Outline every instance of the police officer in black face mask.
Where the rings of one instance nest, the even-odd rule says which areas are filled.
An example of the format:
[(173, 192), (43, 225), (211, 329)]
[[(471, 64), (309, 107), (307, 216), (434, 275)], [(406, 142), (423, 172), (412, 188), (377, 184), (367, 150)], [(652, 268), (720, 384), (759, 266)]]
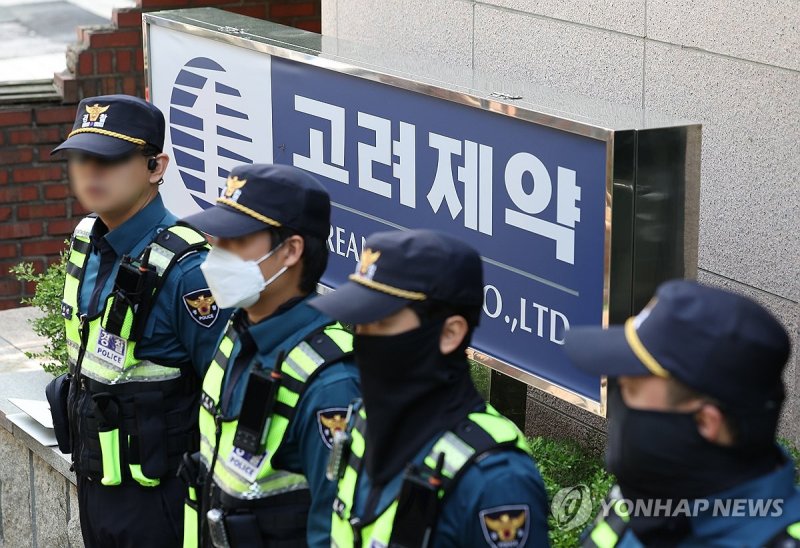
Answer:
[(794, 484), (794, 462), (775, 445), (775, 434), (784, 393), (781, 375), (791, 347), (786, 332), (766, 310), (744, 297), (688, 281), (674, 281), (663, 284), (647, 308), (621, 326), (609, 328), (573, 328), (567, 335), (565, 350), (576, 365), (595, 374), (605, 374), (617, 379), (609, 394), (607, 465), (618, 481), (594, 524), (585, 534), (584, 546), (800, 546), (800, 494)]
[(341, 548), (352, 546), (518, 547), (547, 545), (547, 505), (544, 487), (521, 431), (482, 400), (472, 384), (465, 352), (478, 319), (483, 301), (482, 265), (478, 252), (456, 239), (427, 229), (376, 233), (368, 239), (355, 273), (334, 293), (317, 298), (310, 304), (339, 321), (356, 325), (354, 351), (361, 378), (363, 403), (350, 406), (348, 432), (335, 443), (328, 479), (338, 482), (338, 495), (333, 507), (331, 543)]

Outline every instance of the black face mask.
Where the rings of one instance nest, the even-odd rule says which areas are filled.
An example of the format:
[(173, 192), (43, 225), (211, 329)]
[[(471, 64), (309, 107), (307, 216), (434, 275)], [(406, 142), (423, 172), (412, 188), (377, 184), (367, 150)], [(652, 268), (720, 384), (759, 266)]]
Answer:
[(619, 485), (646, 497), (679, 498), (698, 498), (721, 492), (735, 485), (769, 471), (778, 463), (774, 448), (766, 447), (760, 453), (767, 456), (766, 461), (753, 460), (755, 451), (744, 452), (735, 447), (722, 446), (708, 441), (699, 433), (694, 412), (668, 412), (632, 409), (624, 403), (618, 389), (611, 389), (609, 400), (608, 444), (606, 458), (607, 469), (618, 477)]
[[(769, 472), (779, 463), (779, 456), (774, 446), (765, 448), (759, 452), (744, 452), (735, 447), (721, 446), (708, 441), (700, 434), (694, 417), (697, 412), (667, 412), (633, 409), (624, 403), (618, 388), (614, 387), (609, 392), (608, 444), (606, 454), (607, 469), (616, 476), (625, 499), (692, 499), (710, 496)], [(685, 524), (675, 524), (676, 520), (637, 519), (635, 515), (631, 525), (641, 541), (647, 540), (643, 531), (656, 529), (656, 537), (665, 538), (664, 529), (683, 530)]]
[(438, 433), (452, 427), (480, 404), (481, 400), (472, 383), (464, 351), (467, 345), (446, 356), (440, 352), (439, 343), (444, 321), (433, 321), (413, 330), (393, 336), (354, 335), (355, 360), (360, 370), (363, 401), (368, 419), (365, 456), (366, 470), (374, 484), (383, 485), (399, 473), (418, 452), (422, 446)]
[[(633, 501), (655, 499), (666, 500), (702, 498), (718, 493), (773, 470), (781, 458), (773, 445), (754, 451), (752, 447), (745, 450), (735, 447), (724, 447), (706, 440), (699, 432), (694, 418), (695, 412), (668, 412), (633, 409), (625, 405), (618, 388), (614, 387), (609, 392), (608, 445), (606, 451), (606, 468), (616, 476), (624, 497)], [(683, 514), (674, 516), (631, 516), (631, 527), (639, 540), (648, 546), (673, 546), (691, 533), (689, 517)]]

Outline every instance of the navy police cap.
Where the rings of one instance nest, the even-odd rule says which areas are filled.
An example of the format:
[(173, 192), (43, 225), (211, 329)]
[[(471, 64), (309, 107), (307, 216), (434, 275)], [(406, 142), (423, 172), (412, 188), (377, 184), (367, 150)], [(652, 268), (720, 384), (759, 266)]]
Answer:
[(292, 166), (277, 164), (248, 164), (235, 167), (230, 173), (225, 188), (214, 206), (183, 220), (213, 237), (233, 238), (272, 228), (286, 227), (298, 233), (324, 239), (328, 237), (330, 225), (330, 198), (323, 185), (313, 176), (301, 169)]
[(730, 409), (755, 410), (773, 407), (782, 399), (782, 373), (790, 352), (790, 341), (784, 328), (768, 311), (754, 301), (737, 294), (685, 280), (675, 280), (663, 283), (644, 310), (621, 326), (613, 326), (606, 330), (598, 327), (574, 327), (566, 333), (565, 351), (575, 365), (588, 372), (615, 377), (653, 375), (664, 378), (672, 377), (698, 392), (713, 397)]
[(480, 307), (483, 302), (483, 282), (481, 258), (475, 250), (463, 242), (441, 231), (418, 230), (379, 232), (368, 237), (355, 271), (346, 282), (334, 292), (315, 299), (309, 304), (333, 318), (349, 324), (369, 323), (386, 317), (414, 302), (432, 300), (455, 306)]
[(51, 154), (63, 150), (78, 150), (91, 155), (110, 158), (123, 157), (146, 145), (151, 145), (160, 151), (164, 149), (165, 121), (163, 114), (155, 105), (137, 97), (126, 95), (109, 95), (86, 98), (79, 103), (73, 128), (66, 140), (52, 151)]

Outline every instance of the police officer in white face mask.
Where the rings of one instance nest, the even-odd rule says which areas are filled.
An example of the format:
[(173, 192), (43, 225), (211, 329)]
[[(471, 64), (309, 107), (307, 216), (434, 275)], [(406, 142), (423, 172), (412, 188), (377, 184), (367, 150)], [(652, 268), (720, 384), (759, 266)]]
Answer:
[(233, 169), (217, 205), (185, 220), (214, 238), (214, 246), (202, 268), (218, 306), (236, 308), (204, 380), (200, 411), (201, 452), (194, 459), (187, 456), (182, 475), (189, 485), (184, 546), (328, 546), (331, 511), (336, 485), (325, 480), (325, 467), (335, 432), (344, 428), (347, 405), (359, 395), (357, 370), (351, 358), (352, 338), (339, 324), (307, 305), (326, 266), (328, 254), (326, 240), (329, 231), (330, 201), (325, 188), (308, 173), (287, 165), (246, 165)]

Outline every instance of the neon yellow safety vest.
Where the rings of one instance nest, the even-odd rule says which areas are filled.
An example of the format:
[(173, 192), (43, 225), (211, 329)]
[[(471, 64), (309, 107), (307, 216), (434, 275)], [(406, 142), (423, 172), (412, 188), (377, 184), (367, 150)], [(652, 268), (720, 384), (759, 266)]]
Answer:
[[(476, 458), (489, 451), (499, 449), (518, 450), (530, 454), (530, 450), (521, 431), (513, 423), (487, 404), (486, 411), (469, 413), (467, 419), (473, 428), (458, 428), (443, 434), (434, 444), (424, 460), (424, 468), (428, 475), (433, 475), (441, 455), (444, 454), (443, 481), (438, 496), (440, 501), (455, 487), (454, 478), (460, 478), (460, 472), (474, 462)], [(339, 479), (337, 498), (334, 503), (331, 534), (332, 545), (341, 548), (356, 546), (389, 546), (399, 501), (395, 499), (380, 515), (366, 523), (352, 513), (354, 501), (365, 448), (366, 413), (363, 408), (351, 413), (351, 420), (348, 428), (351, 439), (347, 463)], [(469, 436), (455, 434), (455, 430), (465, 433), (474, 432)]]
[[(175, 414), (160, 417), (156, 426), (151, 422), (144, 426), (138, 413), (145, 405), (133, 401), (140, 396), (154, 400), (158, 391), (172, 393), (181, 382), (181, 368), (140, 359), (136, 355), (136, 342), (130, 338), (136, 322), (146, 321), (146, 317), (137, 317), (137, 311), (127, 301), (119, 300), (114, 290), (107, 298), (102, 310), (91, 316), (79, 313), (79, 296), (91, 247), (90, 236), (96, 217), (86, 217), (79, 223), (71, 239), (67, 262), (62, 308), (65, 323), (70, 371), (73, 377), (68, 402), (73, 443), (72, 458), (76, 472), (99, 478), (104, 486), (119, 485), (127, 475), (143, 486), (150, 487), (160, 484), (159, 477), (147, 477), (142, 469), (143, 465), (161, 469), (168, 467), (167, 458), (174, 460), (190, 447), (182, 441), (192, 438), (185, 421)], [(162, 231), (149, 246), (149, 263), (155, 270), (156, 281), (149, 299), (153, 301), (172, 266), (189, 253), (209, 248), (203, 235), (191, 227), (176, 225)], [(142, 444), (155, 444), (163, 436), (167, 437), (167, 455), (159, 454), (157, 464), (143, 464), (140, 459)], [(102, 394), (104, 402), (113, 407), (114, 425), (100, 424), (101, 407), (97, 398)], [(117, 311), (113, 322), (108, 312), (112, 309)], [(160, 413), (168, 413), (170, 409), (167, 403)], [(144, 431), (156, 432), (150, 439)], [(160, 401), (155, 406), (147, 409), (159, 409)], [(127, 464), (129, 475), (122, 468)]]
[[(136, 358), (135, 353), (136, 342), (129, 340), (134, 319), (134, 311), (128, 307), (121, 332), (117, 334), (107, 332), (109, 318), (108, 314), (115, 297), (113, 292), (107, 299), (102, 311), (91, 317), (81, 316), (78, 312), (78, 302), (86, 264), (91, 245), (89, 239), (96, 217), (86, 217), (79, 223), (72, 237), (67, 262), (62, 311), (66, 324), (66, 335), (70, 367), (74, 371), (81, 356), (80, 373), (98, 382), (111, 385), (132, 382), (158, 382), (180, 377), (181, 369)], [(159, 279), (164, 279), (170, 268), (181, 258), (192, 250), (209, 248), (205, 238), (201, 233), (187, 226), (176, 225), (168, 228), (160, 234), (150, 246), (149, 263), (155, 267)]]
[[(352, 336), (341, 324), (335, 323), (311, 334), (289, 352), (280, 366), (281, 380), (267, 433), (265, 452), (261, 455), (248, 455), (233, 445), (239, 417), (225, 417), (220, 408), (220, 400), (225, 374), (238, 334), (231, 319), (204, 379), (199, 418), (201, 458), (206, 470), (213, 470), (213, 483), (227, 495), (242, 501), (251, 501), (308, 488), (308, 483), (303, 475), (275, 469), (272, 460), (281, 444), (305, 387), (324, 367), (339, 362), (352, 352)], [(190, 493), (190, 502), (185, 507), (184, 547), (196, 546), (198, 525), (196, 509), (197, 493)]]

